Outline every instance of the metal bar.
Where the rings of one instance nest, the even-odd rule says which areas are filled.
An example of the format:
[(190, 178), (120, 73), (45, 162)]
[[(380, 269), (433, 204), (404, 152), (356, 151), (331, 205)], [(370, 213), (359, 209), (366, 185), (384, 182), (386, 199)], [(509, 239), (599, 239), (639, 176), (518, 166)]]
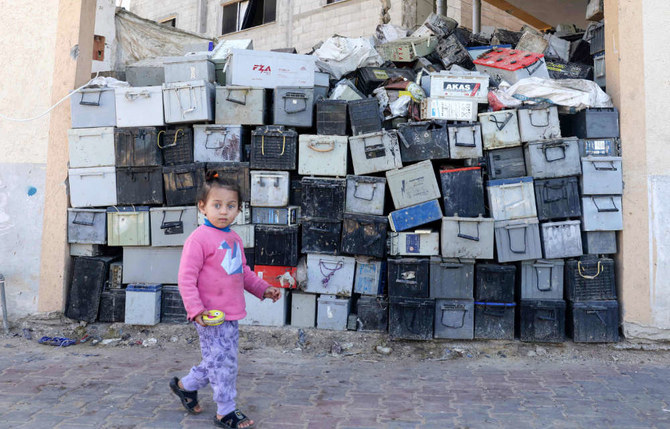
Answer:
[(2, 307), (3, 315), (3, 327), (5, 334), (9, 334), (9, 326), (7, 313), (7, 309), (5, 291), (5, 279), (3, 274), (0, 274), (0, 299)]
[(436, 0), (436, 14), (444, 16), (446, 16), (446, 0)]
[(473, 0), (472, 20), (473, 24), (473, 34), (477, 34), (481, 32), (481, 0)]

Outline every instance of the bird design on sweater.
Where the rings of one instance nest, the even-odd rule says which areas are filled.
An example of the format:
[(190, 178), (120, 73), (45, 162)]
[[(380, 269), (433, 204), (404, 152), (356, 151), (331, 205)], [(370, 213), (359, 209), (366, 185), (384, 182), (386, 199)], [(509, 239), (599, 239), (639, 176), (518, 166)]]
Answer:
[(242, 252), (238, 243), (235, 241), (232, 250), (226, 241), (223, 241), (218, 249), (227, 250), (222, 261), (221, 265), (226, 272), (226, 273), (230, 275), (243, 273)]

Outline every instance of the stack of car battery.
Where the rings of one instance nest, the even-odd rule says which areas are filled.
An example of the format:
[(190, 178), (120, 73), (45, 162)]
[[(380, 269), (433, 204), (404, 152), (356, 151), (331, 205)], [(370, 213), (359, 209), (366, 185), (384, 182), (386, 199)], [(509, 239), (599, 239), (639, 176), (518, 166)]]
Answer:
[[(526, 77), (568, 78), (559, 64), (564, 44), (548, 36), (547, 55), (515, 49), (521, 33), (495, 31), (493, 39), (508, 46), (486, 47), (451, 20), (433, 15), (413, 35), (377, 46), (385, 64), (360, 68), (336, 82), (317, 71), (314, 56), (232, 49), (218, 74), (208, 55), (191, 55), (165, 61), (162, 86), (134, 77), (134, 87), (111, 89), (113, 119), (100, 113), (83, 115), (73, 106), (73, 119), (100, 143), (83, 162), (72, 164), (72, 155), (92, 148), (90, 144), (71, 151), (71, 224), (91, 231), (70, 232), (71, 242), (123, 247), (123, 274), (109, 285), (161, 284), (162, 321), (182, 321), (176, 279), (182, 242), (205, 219), (198, 215), (194, 200), (208, 170), (237, 181), (241, 189), (241, 211), (231, 228), (242, 237), (249, 266), (262, 278), (283, 290), (278, 304), (247, 295), (247, 324), (383, 331), (398, 339), (513, 339), (516, 333), (524, 341), (563, 342), (567, 326), (576, 339), (614, 340), (592, 332), (600, 320), (607, 334), (619, 329), (610, 306), (617, 296), (602, 291), (614, 287), (612, 260), (601, 256), (616, 253), (615, 231), (621, 229), (621, 163), (618, 152), (618, 121), (615, 109), (592, 109), (559, 118), (557, 106), (528, 103), (517, 109), (495, 110), (488, 106), (489, 86), (504, 81), (514, 83)], [(98, 112), (109, 107), (108, 87), (96, 93), (75, 94), (76, 108)], [(579, 62), (584, 40), (570, 42), (569, 64)], [(408, 99), (407, 113), (395, 114), (389, 105)], [(425, 98), (412, 87), (413, 83), (424, 89)]]

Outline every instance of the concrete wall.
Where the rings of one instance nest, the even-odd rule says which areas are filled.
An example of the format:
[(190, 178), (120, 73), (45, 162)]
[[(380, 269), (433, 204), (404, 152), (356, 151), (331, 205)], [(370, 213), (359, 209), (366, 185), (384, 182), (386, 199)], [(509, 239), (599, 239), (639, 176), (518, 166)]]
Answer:
[(116, 7), (115, 0), (97, 0), (96, 16), (95, 21), (95, 35), (105, 36), (105, 52), (103, 61), (92, 60), (92, 71), (93, 73), (113, 70), (115, 62), (116, 48), (116, 32), (114, 16)]
[[(511, 15), (483, 1), (482, 0), (481, 13), (481, 25), (507, 29), (515, 31), (520, 30), (525, 23)], [(447, 0), (447, 16), (457, 20), (463, 26), (472, 29), (472, 0)]]
[[(129, 11), (145, 18), (157, 21), (172, 17), (176, 17), (176, 27), (187, 31), (198, 32), (197, 20), (199, 0), (132, 0), (130, 3)], [(221, 0), (209, 1), (212, 6), (221, 4)], [(208, 29), (206, 34), (213, 35), (213, 30)]]
[[(50, 116), (46, 114), (43, 118), (29, 122), (13, 122), (0, 118), (0, 216), (0, 272), (6, 276), (7, 303), (10, 317), (37, 312), (45, 189), (45, 176), (49, 136)], [(0, 69), (0, 79), (3, 88), (0, 92), (0, 114), (18, 118), (32, 117), (47, 110), (51, 104), (50, 90), (53, 82), (54, 52), (58, 19), (58, 2), (47, 2), (36, 0), (17, 2), (6, 0), (0, 0), (0, 6), (5, 11), (0, 17), (0, 26), (3, 30), (3, 35), (0, 39), (0, 55), (6, 59)], [(68, 108), (67, 102), (59, 108)]]

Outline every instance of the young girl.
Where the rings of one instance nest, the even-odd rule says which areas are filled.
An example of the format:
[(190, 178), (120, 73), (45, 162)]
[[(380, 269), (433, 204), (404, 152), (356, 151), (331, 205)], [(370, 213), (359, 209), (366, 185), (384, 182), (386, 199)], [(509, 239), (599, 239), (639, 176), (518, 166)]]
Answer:
[[(193, 321), (200, 339), (202, 362), (181, 379), (174, 377), (169, 385), (189, 413), (196, 414), (202, 411), (197, 398), (197, 390), (211, 384), (214, 393), (213, 398), (217, 405), (217, 412), (214, 421), (217, 426), (230, 429), (254, 427), (254, 423), (235, 406), (238, 344), (238, 321), (246, 316), (244, 289), (261, 299), (269, 298), (276, 302), (280, 296), (280, 291), (255, 275), (247, 265), (241, 238), (229, 228), (239, 212), (239, 187), (233, 182), (209, 173), (197, 199), (198, 210), (206, 216), (205, 223), (198, 228), (185, 240), (178, 275), (178, 285), (189, 320)], [(225, 320), (222, 324), (214, 326), (204, 325), (203, 316), (210, 310), (221, 310), (224, 314)]]

